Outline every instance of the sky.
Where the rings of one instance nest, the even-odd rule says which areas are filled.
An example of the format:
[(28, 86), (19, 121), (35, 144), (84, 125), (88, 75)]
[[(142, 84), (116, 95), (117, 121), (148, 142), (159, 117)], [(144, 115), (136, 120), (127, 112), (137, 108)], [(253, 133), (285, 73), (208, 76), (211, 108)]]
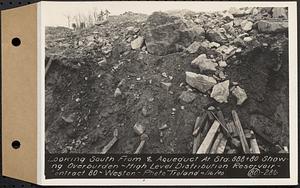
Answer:
[(101, 10), (105, 10), (106, 9), (110, 11), (112, 15), (118, 15), (123, 13), (127, 11), (131, 11), (137, 13), (150, 14), (155, 11), (160, 11), (175, 10), (186, 9), (191, 10), (195, 12), (208, 11), (216, 11), (230, 9), (228, 8), (233, 7), (260, 6), (267, 6), (265, 5), (273, 6), (275, 2), (236, 2), (198, 1), (117, 1), (79, 2), (54, 2), (43, 2), (43, 8), (42, 12), (44, 16), (46, 26), (67, 26), (67, 20), (66, 16), (72, 16), (80, 14), (82, 15), (86, 15), (96, 9)]

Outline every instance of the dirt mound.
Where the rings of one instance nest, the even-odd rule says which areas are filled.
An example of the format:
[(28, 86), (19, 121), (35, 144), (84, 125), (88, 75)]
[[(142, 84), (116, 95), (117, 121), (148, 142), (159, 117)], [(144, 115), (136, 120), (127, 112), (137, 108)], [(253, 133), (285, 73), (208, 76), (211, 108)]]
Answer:
[[(231, 110), (235, 109), (238, 113), (243, 126), (247, 128), (255, 127), (271, 138), (273, 143), (288, 147), (288, 121), (288, 51), (286, 17), (277, 15), (286, 13), (286, 9), (273, 11), (260, 8), (245, 8), (231, 11), (208, 13), (190, 13), (186, 16), (180, 17), (173, 17), (163, 13), (156, 13), (147, 18), (146, 16), (132, 13), (111, 17), (106, 24), (75, 31), (63, 28), (46, 28), (46, 63), (52, 58), (52, 65), (47, 73), (46, 84), (46, 151), (52, 153), (100, 153), (105, 145), (113, 138), (114, 129), (119, 129), (119, 140), (109, 152), (114, 153), (133, 153), (140, 142), (140, 138), (133, 130), (133, 126), (138, 123), (144, 126), (149, 139), (143, 149), (142, 153), (191, 153), (193, 138), (192, 134), (196, 118), (205, 114), (208, 107), (212, 106), (222, 110), (226, 121), (231, 121)], [(238, 106), (237, 98), (230, 92), (226, 102), (217, 102), (211, 94), (214, 89), (202, 92), (186, 83), (186, 71), (204, 75), (214, 79), (219, 83), (226, 81), (230, 82), (228, 90), (238, 86), (246, 92), (247, 99)], [(263, 152), (275, 152), (262, 138), (257, 138)], [(265, 22), (280, 23), (280, 29), (276, 31), (276, 27), (264, 27), (256, 23), (263, 19)], [(145, 37), (145, 42), (139, 47), (132, 48), (132, 42), (140, 37)], [(196, 28), (203, 28), (203, 32), (192, 36), (185, 44), (187, 36)], [(196, 67), (191, 65), (192, 61), (198, 58), (201, 54), (205, 54), (206, 59), (201, 59)], [(216, 70), (204, 71), (202, 62), (214, 66)], [(181, 23), (172, 31), (176, 22)], [(147, 32), (151, 33), (150, 37)]]

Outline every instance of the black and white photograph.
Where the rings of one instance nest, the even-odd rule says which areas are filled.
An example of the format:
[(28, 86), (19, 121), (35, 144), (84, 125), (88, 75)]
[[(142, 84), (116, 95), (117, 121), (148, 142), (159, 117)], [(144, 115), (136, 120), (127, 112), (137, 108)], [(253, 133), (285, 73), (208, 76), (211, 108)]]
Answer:
[(230, 7), (230, 3), (223, 7), (212, 7), (208, 10), (195, 6), (180, 7), (180, 6), (150, 7), (145, 8), (135, 7), (112, 6), (94, 3), (93, 5), (82, 5), (71, 6), (53, 15), (47, 15), (45, 33), (45, 147), (46, 153), (87, 153), (100, 154), (111, 153), (138, 154), (142, 153), (185, 154), (240, 154), (289, 153), (289, 89), (288, 7)]

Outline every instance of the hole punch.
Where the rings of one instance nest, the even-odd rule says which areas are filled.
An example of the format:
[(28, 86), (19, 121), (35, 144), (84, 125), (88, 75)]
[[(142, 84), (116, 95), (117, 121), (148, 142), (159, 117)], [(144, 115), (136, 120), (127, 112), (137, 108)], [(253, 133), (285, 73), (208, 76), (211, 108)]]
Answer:
[(13, 38), (12, 41), (12, 45), (17, 47), (18, 46), (21, 44), (21, 40), (20, 39), (16, 37), (17, 38)]
[(12, 142), (12, 147), (15, 149), (19, 149), (21, 145), (21, 143), (17, 140), (16, 140)]

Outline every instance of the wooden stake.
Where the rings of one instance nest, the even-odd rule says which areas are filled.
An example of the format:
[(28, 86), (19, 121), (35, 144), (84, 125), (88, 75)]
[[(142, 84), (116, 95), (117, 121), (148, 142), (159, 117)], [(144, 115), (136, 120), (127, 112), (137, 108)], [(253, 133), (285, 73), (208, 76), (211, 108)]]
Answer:
[(224, 153), (227, 142), (227, 139), (224, 137), (223, 137), (220, 142), (216, 152), (218, 154), (223, 154)]
[(114, 136), (112, 140), (105, 146), (104, 147), (101, 152), (101, 154), (104, 154), (108, 152), (117, 141), (118, 139), (118, 129), (115, 129), (113, 135), (114, 133)]
[(240, 122), (237, 112), (234, 110), (232, 110), (232, 114), (234, 122), (236, 126), (242, 146), (243, 150), (245, 154), (249, 154), (250, 153), (250, 149), (244, 134), (243, 129)]
[(220, 132), (215, 140), (213, 145), (210, 151), (210, 154), (215, 154), (219, 145), (221, 140), (223, 137), (223, 133)]
[(201, 145), (197, 151), (197, 154), (202, 154), (209, 153), (211, 146), (213, 142), (213, 140), (219, 128), (220, 124), (218, 121), (214, 121), (213, 125), (212, 125), (207, 134)]
[(251, 150), (252, 152), (250, 153), (259, 154), (260, 154), (260, 152), (258, 144), (253, 131), (251, 130), (250, 132), (251, 136), (252, 136), (250, 140)]

